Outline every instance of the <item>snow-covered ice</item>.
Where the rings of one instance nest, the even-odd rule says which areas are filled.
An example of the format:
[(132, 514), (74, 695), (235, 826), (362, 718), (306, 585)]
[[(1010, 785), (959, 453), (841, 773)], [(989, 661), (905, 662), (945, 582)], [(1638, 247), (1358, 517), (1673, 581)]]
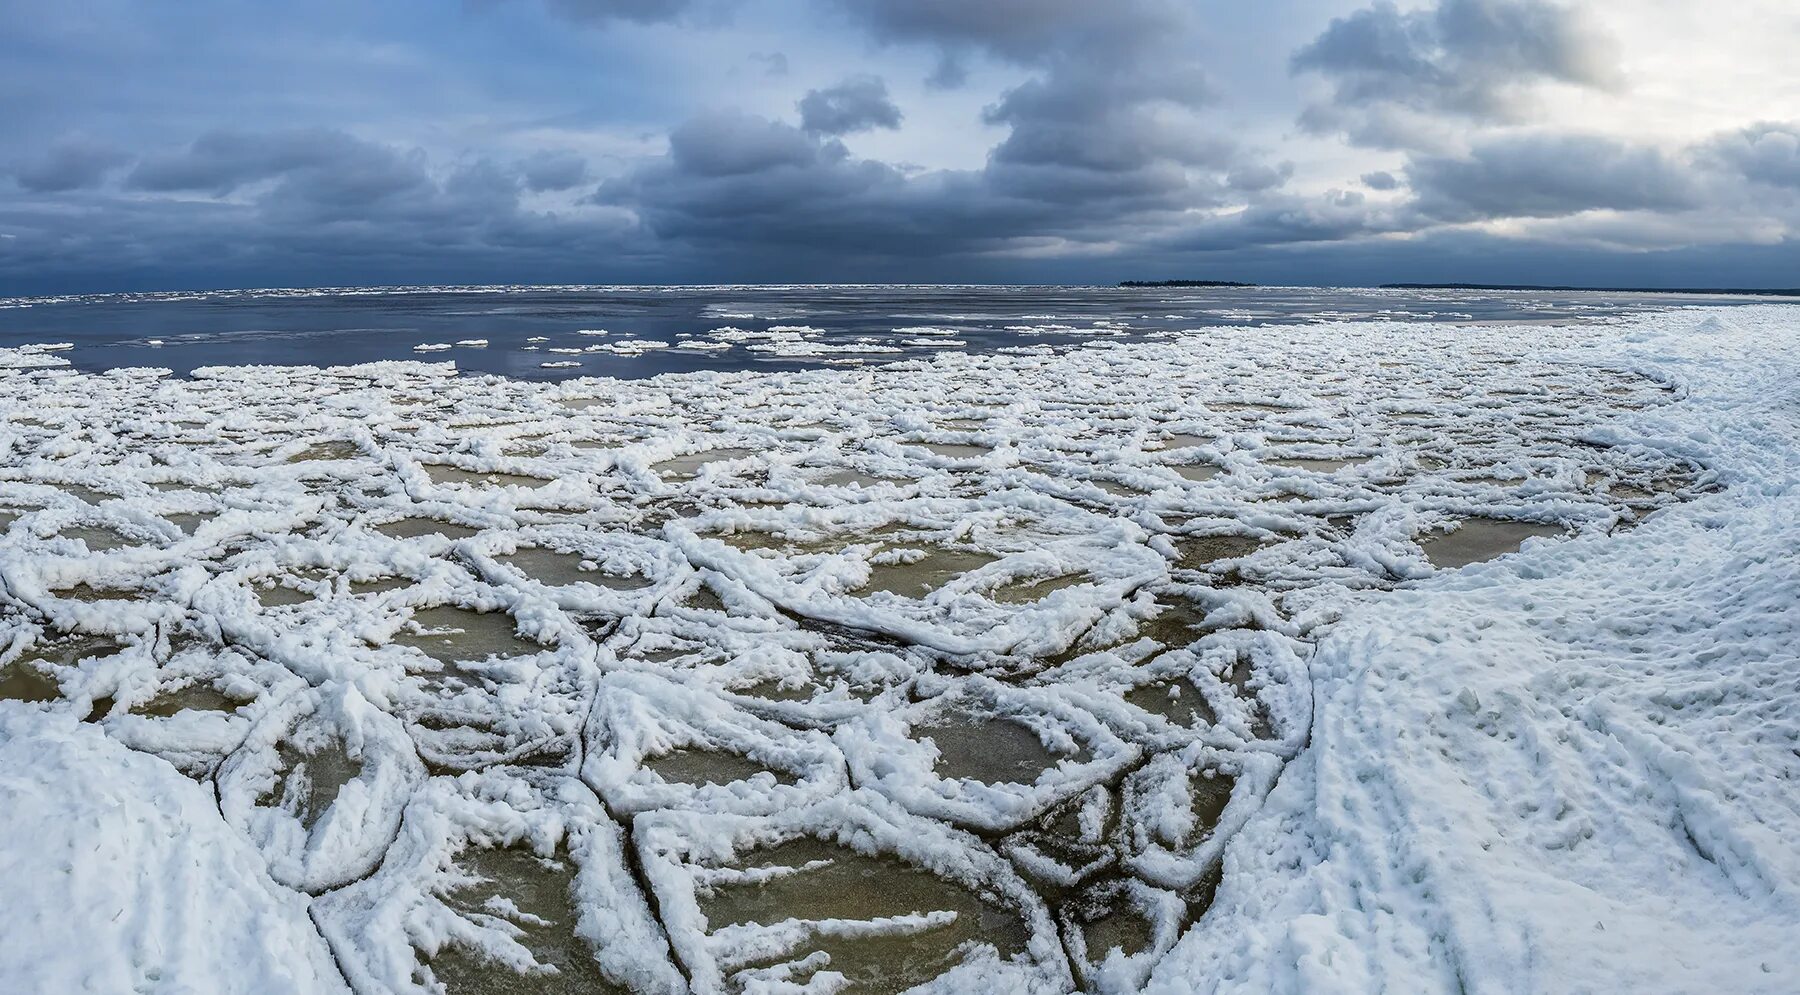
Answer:
[[(1087, 342), (841, 368), (539, 383), (458, 375), (451, 362), (79, 373), (38, 348), (0, 352), (0, 936), (4, 990), (462, 992), (506, 987), (658, 993), (894, 991), (1793, 991), (1800, 983), (1800, 796), (1799, 316), (1759, 305), (1659, 312), (1569, 327), (1330, 322), (1117, 338), (1127, 319), (1021, 327), (1093, 336)], [(681, 342), (612, 338), (585, 351), (736, 347), (783, 357), (883, 351), (793, 324)], [(917, 325), (900, 333), (951, 348), (951, 330)]]

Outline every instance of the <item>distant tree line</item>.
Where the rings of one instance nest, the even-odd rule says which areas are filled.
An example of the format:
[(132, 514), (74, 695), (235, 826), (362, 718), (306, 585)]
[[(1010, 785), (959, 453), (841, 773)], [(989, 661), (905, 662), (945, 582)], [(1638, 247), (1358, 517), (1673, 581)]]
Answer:
[(1381, 289), (1414, 290), (1522, 291), (1549, 292), (1573, 292), (1586, 291), (1595, 292), (1694, 295), (1744, 295), (1800, 297), (1800, 288), (1783, 289), (1720, 288), (1591, 287), (1535, 285), (1506, 285), (1467, 283), (1393, 283), (1381, 285)]

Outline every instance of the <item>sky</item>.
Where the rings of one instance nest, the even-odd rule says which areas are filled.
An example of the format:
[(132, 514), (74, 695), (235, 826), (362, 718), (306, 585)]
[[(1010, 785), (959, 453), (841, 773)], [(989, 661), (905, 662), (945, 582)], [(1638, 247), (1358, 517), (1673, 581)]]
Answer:
[(12, 295), (193, 288), (478, 283), (950, 282), (1084, 283), (1183, 278), (1308, 285), (1438, 281), (1692, 287), (1800, 287), (1800, 5), (1790, 0), (1379, 0), (382, 0), (0, 0), (0, 293)]

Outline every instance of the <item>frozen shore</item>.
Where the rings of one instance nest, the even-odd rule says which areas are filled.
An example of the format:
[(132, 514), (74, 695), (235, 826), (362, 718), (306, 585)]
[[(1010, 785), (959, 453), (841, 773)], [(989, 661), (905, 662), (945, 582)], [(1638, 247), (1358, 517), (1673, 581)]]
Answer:
[(1786, 306), (1672, 310), (1571, 328), (1369, 323), (1250, 328), (846, 369), (536, 383), (456, 375), (451, 363), (75, 373), (40, 349), (0, 355), (0, 837), (0, 931), (0, 987), (21, 990), (456, 992), (525, 972), (546, 990), (829, 992), (925, 984), (946, 991), (1794, 991), (1800, 959), (1782, 940), (1800, 928), (1800, 611), (1799, 318)]
[(1311, 743), (1231, 849), (1218, 904), (1160, 967), (1151, 991), (1790, 992), (1800, 989), (1800, 847), (1800, 554), (1800, 310), (1763, 308), (1721, 316), (1678, 312), (1586, 349), (1591, 361), (1624, 363), (1680, 386), (1684, 399), (1643, 420), (1642, 429), (1706, 461), (1724, 490), (1658, 514), (1630, 533), (1548, 546), (1349, 611), (1311, 661), (1316, 712)]

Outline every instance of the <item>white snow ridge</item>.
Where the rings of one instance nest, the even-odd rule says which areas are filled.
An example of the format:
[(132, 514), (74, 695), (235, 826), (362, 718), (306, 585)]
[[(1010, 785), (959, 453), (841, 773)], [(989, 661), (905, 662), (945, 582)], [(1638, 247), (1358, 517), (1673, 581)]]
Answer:
[[(838, 992), (1794, 992), (1800, 983), (1800, 518), (1800, 320), (1790, 308), (1687, 309), (1574, 327), (1372, 323), (1219, 329), (1128, 343), (1098, 320), (1086, 344), (843, 368), (527, 383), (426, 363), (79, 373), (32, 349), (0, 356), (0, 991), (833, 993)], [(786, 357), (831, 351), (809, 328), (711, 335)], [(626, 337), (598, 347), (630, 355), (669, 344)]]

